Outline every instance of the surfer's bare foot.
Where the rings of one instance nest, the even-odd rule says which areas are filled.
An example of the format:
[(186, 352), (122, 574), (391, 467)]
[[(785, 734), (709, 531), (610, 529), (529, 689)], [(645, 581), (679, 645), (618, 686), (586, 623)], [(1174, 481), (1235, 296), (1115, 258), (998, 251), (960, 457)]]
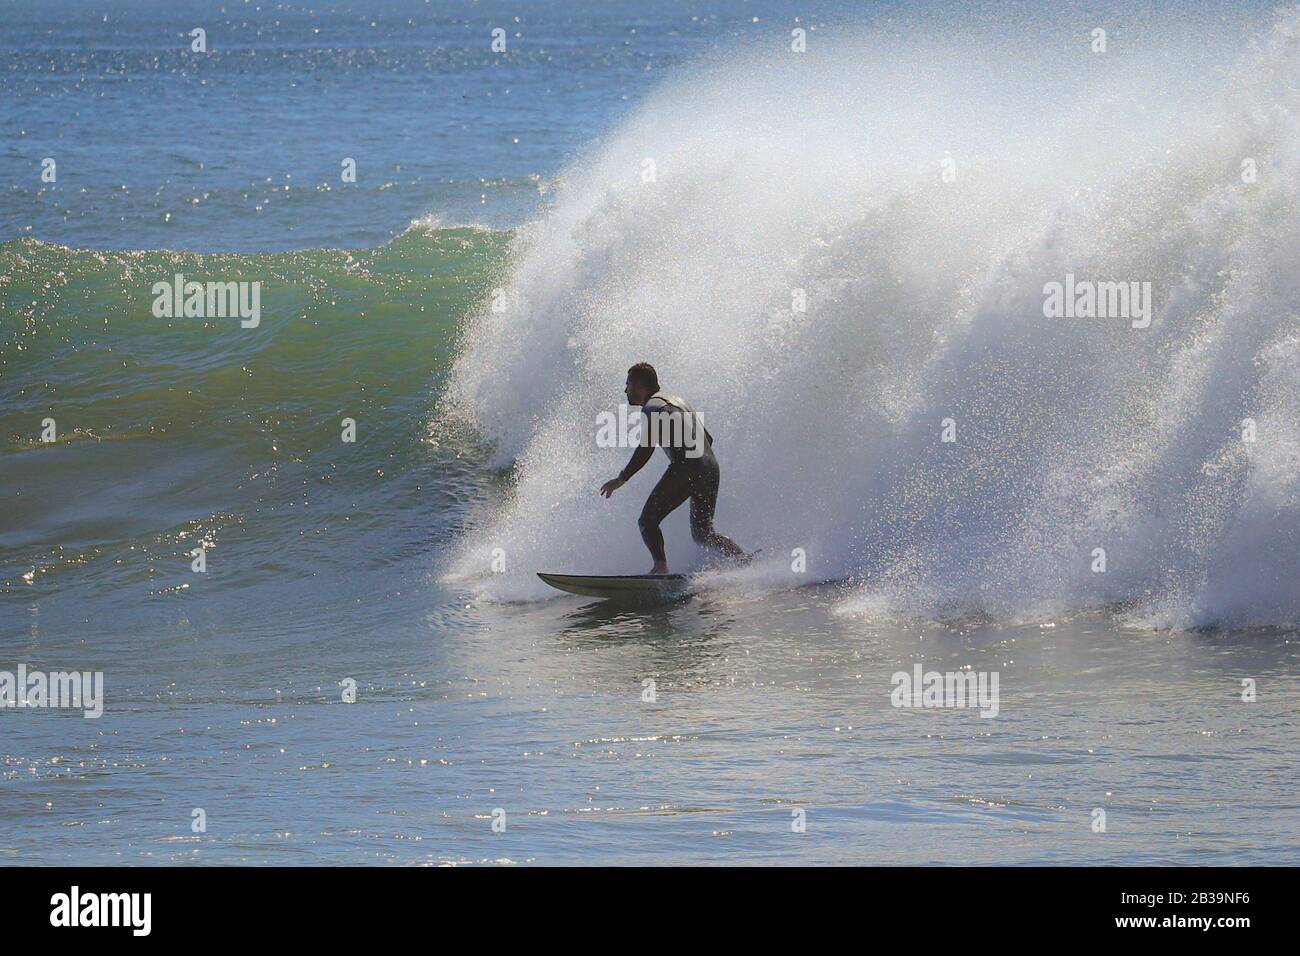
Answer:
[(656, 562), (649, 573), (654, 575), (663, 574), (668, 574), (669, 570), (666, 562)]

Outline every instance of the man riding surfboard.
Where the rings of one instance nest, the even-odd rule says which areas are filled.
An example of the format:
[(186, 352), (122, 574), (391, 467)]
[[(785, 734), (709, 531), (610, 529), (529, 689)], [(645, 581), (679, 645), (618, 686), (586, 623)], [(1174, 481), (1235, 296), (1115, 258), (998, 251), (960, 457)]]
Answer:
[(691, 533), (696, 543), (738, 560), (749, 557), (734, 541), (713, 529), (713, 521), (720, 481), (720, 469), (712, 447), (712, 437), (704, 427), (698, 414), (681, 398), (660, 391), (657, 373), (649, 363), (641, 362), (628, 369), (625, 389), (628, 405), (641, 407), (643, 418), (642, 439), (628, 464), (619, 475), (602, 486), (599, 493), (608, 498), (642, 468), (652, 455), (655, 445), (662, 446), (671, 463), (649, 496), (638, 520), (641, 535), (654, 560), (651, 574), (669, 574), (660, 522), (689, 498)]

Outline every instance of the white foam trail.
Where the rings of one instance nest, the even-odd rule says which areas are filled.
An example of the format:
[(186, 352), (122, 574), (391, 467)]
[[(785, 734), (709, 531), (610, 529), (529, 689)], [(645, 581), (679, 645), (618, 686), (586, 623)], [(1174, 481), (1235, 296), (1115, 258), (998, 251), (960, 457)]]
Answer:
[[(662, 465), (662, 455), (609, 503), (595, 495), (629, 453), (595, 448), (595, 415), (618, 404), (625, 368), (638, 359), (655, 363), (665, 387), (693, 401), (715, 435), (724, 478), (717, 526), (748, 548), (764, 546), (788, 580), (862, 576), (861, 607), (924, 614), (979, 612), (1014, 620), (1120, 605), (1126, 621), (1149, 626), (1300, 622), (1300, 227), (1300, 15), (1292, 8), (1266, 23), (1245, 14), (1212, 26), (1192, 18), (1128, 29), (1112, 17), (1109, 54), (1088, 49), (1090, 23), (913, 23), (905, 31), (816, 40), (802, 56), (780, 47), (732, 57), (665, 87), (558, 183), (554, 211), (519, 235), (510, 282), (518, 300), (502, 314), (486, 308), (468, 326), (443, 413), (480, 430), (519, 474), (510, 503), (464, 538), (451, 570), (461, 577), (486, 573), (494, 546), (503, 548), (508, 572), (483, 578), (486, 594), (508, 598), (543, 594), (532, 570), (640, 571), (648, 564), (634, 519)], [(1083, 279), (1151, 281), (1156, 308), (1150, 328), (1136, 330), (1127, 319), (1045, 319), (1043, 286), (1070, 273)], [(680, 569), (697, 561), (682, 509), (666, 523), (670, 560)], [(792, 548), (807, 551), (807, 575), (783, 572)], [(807, 290), (808, 313), (791, 312), (793, 289)], [(940, 442), (942, 419), (956, 421), (957, 442)], [(1092, 572), (1094, 548), (1106, 549), (1106, 573)], [(1244, 418), (1255, 420), (1257, 441), (1242, 442)], [(1242, 182), (1245, 159), (1255, 160), (1258, 181)], [(645, 159), (654, 160), (657, 181), (642, 182)], [(955, 163), (956, 181), (943, 180), (945, 158)]]

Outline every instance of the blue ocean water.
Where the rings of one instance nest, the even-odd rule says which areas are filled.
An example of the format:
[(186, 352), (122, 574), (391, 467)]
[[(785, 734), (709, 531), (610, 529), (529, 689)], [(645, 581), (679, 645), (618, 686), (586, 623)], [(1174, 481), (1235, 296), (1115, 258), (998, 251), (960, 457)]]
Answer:
[[(0, 708), (0, 864), (916, 863), (1295, 864), (1300, 540), (1300, 345), (1293, 316), (1300, 244), (1300, 19), (1288, 5), (905, 4), (742, 2), (213, 3), (3, 3), (0, 30), (0, 672), (102, 671), (105, 711)], [(625, 366), (648, 358), (707, 415), (723, 468), (718, 527), (765, 555), (753, 569), (703, 576), (692, 599), (654, 609), (598, 605), (548, 592), (534, 571), (643, 571), (636, 515), (661, 461), (606, 503), (595, 494), (628, 453), (593, 445), (591, 422), (620, 401)], [(1150, 280), (1161, 309), (1147, 334), (1116, 324), (1044, 323), (1040, 290), (1066, 273)], [(196, 280), (261, 282), (262, 321), (155, 315), (153, 285), (179, 273)], [(894, 677), (914, 669), (999, 676), (999, 712), (894, 706)], [(665, 524), (674, 569), (701, 570), (682, 512)]]
[[(598, 2), (406, 2), (265, 4), (154, 0), (120, 4), (59, 0), (41, 4), (6, 3), (0, 46), (0, 184), (0, 239), (27, 236), (78, 247), (238, 252), (380, 245), (424, 214), (455, 224), (515, 225), (537, 212), (545, 183), (599, 138), (668, 72), (696, 57), (747, 43), (789, 18), (780, 3), (698, 4), (676, 0), (651, 6)], [(41, 161), (57, 161), (57, 183), (41, 182)], [(206, 53), (191, 51), (193, 29), (205, 29)], [(356, 183), (343, 183), (341, 163), (356, 162)], [(492, 49), (495, 29), (505, 30), (505, 51)], [(811, 3), (805, 17), (828, 7)]]

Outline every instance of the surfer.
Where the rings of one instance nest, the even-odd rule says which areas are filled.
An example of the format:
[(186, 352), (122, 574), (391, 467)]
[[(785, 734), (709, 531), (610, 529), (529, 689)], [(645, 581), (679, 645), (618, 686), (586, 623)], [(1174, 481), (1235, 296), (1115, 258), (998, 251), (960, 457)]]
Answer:
[(712, 449), (712, 438), (695, 411), (681, 398), (660, 391), (656, 370), (649, 363), (641, 362), (628, 369), (625, 389), (628, 405), (641, 407), (643, 418), (642, 438), (630, 461), (617, 477), (606, 482), (599, 491), (607, 499), (642, 468), (652, 455), (655, 445), (662, 446), (671, 463), (649, 496), (638, 520), (641, 535), (654, 560), (651, 574), (669, 574), (660, 523), (689, 497), (691, 533), (696, 543), (735, 559), (744, 559), (749, 556), (729, 538), (713, 529), (713, 520), (720, 480), (719, 466)]

